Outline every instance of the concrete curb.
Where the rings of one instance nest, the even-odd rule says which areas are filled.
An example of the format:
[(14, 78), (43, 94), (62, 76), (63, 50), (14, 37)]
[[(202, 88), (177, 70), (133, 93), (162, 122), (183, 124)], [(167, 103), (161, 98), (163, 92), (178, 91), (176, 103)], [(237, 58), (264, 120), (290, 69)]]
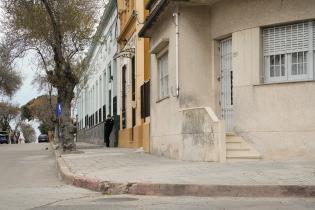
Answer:
[(101, 192), (101, 187), (102, 181), (98, 179), (94, 179), (83, 176), (77, 176), (73, 173), (71, 171), (65, 162), (56, 146), (51, 142), (50, 141), (51, 146), (54, 151), (58, 171), (63, 181), (64, 181), (68, 184), (87, 189), (99, 192)]
[(146, 183), (117, 183), (109, 181), (103, 181), (99, 179), (82, 176), (76, 176), (69, 168), (66, 164), (59, 151), (50, 143), (55, 152), (57, 167), (63, 180), (68, 184), (102, 193), (111, 195), (126, 194), (141, 195), (164, 196), (185, 196), (208, 197), (315, 197), (315, 185), (308, 186), (304, 185), (207, 185), (185, 184), (168, 184)]

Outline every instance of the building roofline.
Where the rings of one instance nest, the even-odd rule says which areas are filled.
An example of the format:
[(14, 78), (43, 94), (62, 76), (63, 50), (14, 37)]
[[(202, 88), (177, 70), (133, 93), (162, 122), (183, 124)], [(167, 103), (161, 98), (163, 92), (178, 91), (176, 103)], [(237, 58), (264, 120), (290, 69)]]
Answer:
[(86, 60), (87, 66), (88, 66), (91, 60), (96, 49), (97, 43), (100, 38), (105, 27), (106, 27), (109, 20), (114, 11), (115, 7), (118, 7), (115, 5), (117, 5), (115, 0), (111, 0), (108, 4), (104, 10), (104, 12), (102, 16), (96, 32), (94, 35), (90, 48), (88, 51), (86, 58)]
[(156, 0), (149, 0), (145, 6), (146, 9), (149, 10), (150, 10), (153, 5), (158, 1)]
[(162, 13), (166, 6), (171, 2), (172, 2), (179, 5), (179, 4), (188, 5), (199, 5), (210, 6), (217, 2), (222, 0), (159, 0), (149, 0), (146, 5), (146, 9), (150, 10), (150, 13), (145, 22), (139, 33), (138, 32), (139, 37), (148, 38), (150, 38), (148, 32), (148, 30), (152, 27), (154, 23), (157, 19)]
[[(150, 12), (150, 14), (138, 34), (140, 38), (141, 37), (148, 37), (146, 33), (153, 25), (157, 18), (161, 13), (161, 12), (165, 7), (169, 1), (170, 0), (161, 0), (152, 12)], [(157, 1), (155, 0), (150, 0), (148, 3), (152, 2), (152, 4)]]

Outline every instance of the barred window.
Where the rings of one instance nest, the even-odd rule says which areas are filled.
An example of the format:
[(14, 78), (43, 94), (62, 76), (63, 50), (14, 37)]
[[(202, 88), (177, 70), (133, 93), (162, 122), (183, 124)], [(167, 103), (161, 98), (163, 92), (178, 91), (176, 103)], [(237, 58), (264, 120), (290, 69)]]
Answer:
[(169, 95), (168, 86), (169, 81), (168, 64), (168, 52), (167, 52), (162, 55), (163, 56), (158, 57), (158, 64), (159, 82), (159, 98), (162, 99), (168, 96)]
[(313, 79), (315, 40), (315, 22), (313, 21), (299, 23), (281, 26), (271, 27), (263, 29), (263, 46), (264, 60), (265, 78), (265, 82), (277, 82), (296, 81)]

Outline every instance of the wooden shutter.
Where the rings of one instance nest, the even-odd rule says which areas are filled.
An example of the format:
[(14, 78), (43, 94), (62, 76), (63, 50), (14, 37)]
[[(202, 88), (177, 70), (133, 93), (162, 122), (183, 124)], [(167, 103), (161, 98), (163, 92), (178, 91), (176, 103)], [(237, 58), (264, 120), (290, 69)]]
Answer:
[(146, 82), (141, 86), (141, 118), (143, 119), (150, 116), (150, 81)]
[(145, 117), (149, 117), (150, 115), (150, 81), (149, 81), (145, 83), (144, 94), (145, 92)]
[(141, 87), (141, 117), (142, 119), (145, 118), (145, 85), (144, 83)]

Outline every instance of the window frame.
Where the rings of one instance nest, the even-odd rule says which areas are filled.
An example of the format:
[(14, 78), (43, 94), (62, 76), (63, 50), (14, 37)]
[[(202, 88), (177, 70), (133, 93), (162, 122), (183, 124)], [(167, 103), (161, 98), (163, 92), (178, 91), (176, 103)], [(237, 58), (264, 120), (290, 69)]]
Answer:
[[(278, 83), (297, 82), (310, 81), (314, 80), (314, 76), (315, 48), (315, 20), (309, 21), (303, 21), (296, 23), (290, 23), (281, 25), (262, 28), (262, 46), (263, 66), (264, 74), (263, 82), (267, 84), (272, 83)], [(274, 52), (274, 54), (266, 55), (265, 52), (265, 46), (271, 43), (266, 43), (264, 38), (265, 34), (265, 30), (273, 29), (275, 34), (276, 28), (278, 33), (282, 33), (278, 28), (285, 27), (291, 27), (291, 35), (298, 37), (299, 30), (293, 31), (292, 27), (300, 25), (298, 24), (303, 24), (307, 25), (307, 29), (303, 31), (308, 34), (307, 39), (308, 48), (306, 49), (295, 50), (293, 51), (288, 49), (287, 38), (283, 41), (281, 38), (281, 42), (285, 42), (286, 47), (284, 52)], [(272, 56), (277, 57), (275, 56), (280, 56), (280, 75), (278, 76), (271, 77), (271, 67), (270, 61)], [(303, 52), (302, 66), (303, 64), (303, 71), (305, 71), (304, 67), (308, 70), (306, 74), (292, 74), (292, 69), (293, 65), (299, 66), (299, 54)], [(284, 68), (285, 75), (283, 77), (281, 74), (281, 69), (282, 65), (281, 60), (282, 55), (284, 55), (285, 61), (283, 64)], [(293, 55), (297, 53), (297, 62), (293, 64)], [(306, 54), (306, 61), (304, 58), (304, 54)], [(286, 34), (288, 32), (285, 30)]]
[[(169, 52), (168, 48), (166, 48), (162, 50), (156, 55), (157, 64), (158, 82), (158, 99), (159, 101), (169, 97), (170, 92), (169, 89)], [(161, 59), (164, 59), (162, 58), (167, 58), (167, 62), (166, 67), (167, 67), (166, 72), (164, 68), (164, 74), (162, 75), (160, 63)], [(162, 80), (166, 80), (167, 82), (162, 84)], [(165, 87), (163, 86), (167, 83), (167, 87)], [(163, 88), (164, 90), (163, 89), (162, 91), (162, 86), (165, 88)], [(164, 92), (165, 91), (166, 91), (166, 93)]]

